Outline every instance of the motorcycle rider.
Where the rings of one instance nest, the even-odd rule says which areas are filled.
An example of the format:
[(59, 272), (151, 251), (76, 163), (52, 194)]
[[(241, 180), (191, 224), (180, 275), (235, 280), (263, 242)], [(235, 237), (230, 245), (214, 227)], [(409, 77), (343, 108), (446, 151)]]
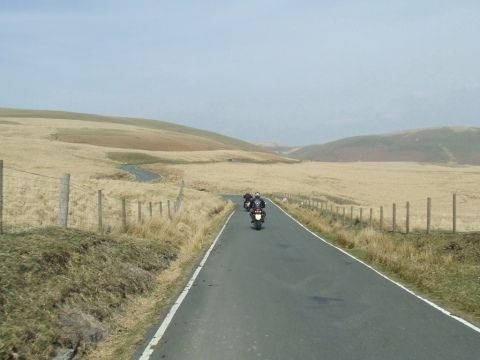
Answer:
[(250, 193), (247, 193), (243, 196), (244, 200), (244, 208), (247, 210), (249, 210), (251, 206), (253, 197)]
[(246, 193), (243, 197), (245, 201), (250, 201), (253, 197), (250, 193)]
[(252, 224), (254, 221), (254, 213), (255, 209), (261, 208), (262, 210), (262, 222), (263, 222), (266, 216), (266, 214), (264, 210), (265, 208), (265, 201), (261, 197), (259, 192), (256, 192), (254, 197), (251, 202), (250, 209), (250, 214)]

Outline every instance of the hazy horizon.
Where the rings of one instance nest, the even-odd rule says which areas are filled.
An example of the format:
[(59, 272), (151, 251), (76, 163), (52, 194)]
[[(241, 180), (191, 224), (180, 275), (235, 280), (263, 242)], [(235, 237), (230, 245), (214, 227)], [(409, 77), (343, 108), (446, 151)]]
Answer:
[(284, 145), (303, 145), (326, 142), (349, 136), (374, 133), (386, 133), (408, 129), (444, 126), (480, 126), (480, 45), (477, 38), (480, 33), (480, 3), (473, 1), (405, 1), (401, 3), (342, 1), (214, 1), (173, 3), (162, 1), (87, 1), (78, 2), (22, 0), (11, 2), (0, 1), (0, 107), (60, 110), (158, 119), (214, 131), (253, 142), (274, 142)]

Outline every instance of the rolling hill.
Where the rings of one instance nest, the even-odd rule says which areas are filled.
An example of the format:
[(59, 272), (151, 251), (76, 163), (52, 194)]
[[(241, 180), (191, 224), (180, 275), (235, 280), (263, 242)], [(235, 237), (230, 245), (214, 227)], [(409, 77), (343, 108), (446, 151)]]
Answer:
[(304, 146), (288, 155), (303, 160), (310, 160), (332, 162), (373, 161), (371, 162), (399, 161), (466, 164), (480, 165), (480, 128), (474, 127), (459, 128), (455, 127), (436, 128), (413, 130), (388, 134), (351, 137), (319, 145)]
[(77, 179), (89, 179), (107, 176), (111, 177), (119, 174), (118, 166), (122, 164), (157, 164), (162, 165), (229, 162), (244, 163), (285, 163), (298, 162), (258, 146), (212, 132), (155, 120), (137, 119), (55, 111), (25, 110), (0, 108), (0, 157), (8, 166), (37, 172), (45, 175), (69, 173)]
[[(79, 113), (59, 111), (0, 108), (0, 118), (32, 118), (74, 120), (102, 123), (112, 123), (122, 125), (131, 125), (144, 130), (140, 136), (142, 141), (137, 141), (127, 133), (111, 131), (102, 133), (95, 129), (86, 128), (73, 130), (69, 129), (59, 129), (58, 133), (54, 135), (56, 140), (70, 142), (113, 147), (159, 151), (234, 150), (269, 152), (264, 148), (240, 140), (209, 131), (157, 120)], [(148, 130), (162, 131), (164, 133), (153, 132)]]

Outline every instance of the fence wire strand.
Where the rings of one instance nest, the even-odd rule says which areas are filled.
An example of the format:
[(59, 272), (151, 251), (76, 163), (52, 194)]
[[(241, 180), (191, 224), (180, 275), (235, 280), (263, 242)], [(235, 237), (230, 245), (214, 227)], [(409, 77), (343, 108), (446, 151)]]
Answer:
[[(30, 171), (3, 166), (3, 213), (2, 220), (4, 232), (16, 232), (36, 228), (58, 225), (60, 201), (61, 178), (40, 174)], [(138, 201), (141, 205), (141, 223), (156, 219), (169, 219), (167, 205), (170, 200), (170, 219), (180, 212), (184, 196), (184, 182), (182, 181), (179, 191), (175, 199), (169, 199), (159, 192), (151, 189), (136, 195), (129, 195), (126, 199), (126, 216), (127, 224), (138, 224), (139, 220), (138, 207)], [(94, 231), (99, 229), (98, 190), (88, 185), (69, 181), (67, 227), (84, 230)], [(102, 232), (109, 232), (123, 227), (122, 201), (123, 197), (107, 191), (102, 191)], [(150, 217), (150, 202), (152, 206), (152, 212)]]

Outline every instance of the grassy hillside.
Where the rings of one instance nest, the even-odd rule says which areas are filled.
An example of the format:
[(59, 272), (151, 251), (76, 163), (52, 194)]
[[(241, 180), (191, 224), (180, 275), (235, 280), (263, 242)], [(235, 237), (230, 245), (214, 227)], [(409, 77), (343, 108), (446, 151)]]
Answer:
[[(56, 119), (85, 120), (83, 121), (106, 123), (115, 123), (125, 125), (131, 125), (142, 128), (167, 131), (173, 133), (188, 135), (196, 137), (196, 140), (208, 141), (210, 146), (204, 150), (215, 150), (230, 149), (265, 152), (264, 148), (236, 139), (216, 133), (162, 121), (146, 119), (123, 117), (109, 116), (59, 111), (0, 108), (0, 117), (5, 118), (33, 118)], [(80, 136), (91, 137), (92, 133), (88, 133), (72, 134)], [(185, 149), (181, 148), (175, 148), (172, 150), (192, 150), (187, 146)], [(62, 134), (71, 138), (72, 133)], [(146, 149), (149, 150), (165, 150), (163, 149)], [(71, 142), (79, 142), (83, 143), (83, 141), (68, 141)], [(148, 139), (154, 142), (155, 139)]]
[(251, 162), (260, 163), (293, 162), (284, 157), (252, 144), (213, 133), (168, 123), (152, 120), (110, 117), (52, 111), (0, 109), (0, 157), (5, 163), (18, 168), (28, 169), (50, 176), (68, 171), (77, 179), (97, 178), (103, 175), (114, 175), (120, 163), (138, 160), (141, 164), (156, 162), (164, 164), (222, 162)]
[(379, 135), (360, 136), (347, 138), (320, 145), (314, 145), (303, 147), (289, 155), (305, 160), (350, 162), (351, 161), (406, 161), (439, 163), (480, 164), (480, 128), (459, 128), (443, 127), (430, 129), (415, 130), (398, 133)]
[(58, 349), (68, 349), (75, 354), (82, 351), (79, 347), (101, 340), (105, 336), (109, 319), (133, 296), (146, 293), (153, 289), (155, 275), (168, 267), (169, 263), (174, 260), (178, 251), (173, 245), (153, 239), (145, 239), (129, 237), (113, 237), (78, 231), (53, 228), (47, 228), (26, 233), (1, 235), (0, 278), (0, 342), (4, 344), (0, 349), (0, 358), (5, 359), (23, 358), (36, 359), (52, 358)]

